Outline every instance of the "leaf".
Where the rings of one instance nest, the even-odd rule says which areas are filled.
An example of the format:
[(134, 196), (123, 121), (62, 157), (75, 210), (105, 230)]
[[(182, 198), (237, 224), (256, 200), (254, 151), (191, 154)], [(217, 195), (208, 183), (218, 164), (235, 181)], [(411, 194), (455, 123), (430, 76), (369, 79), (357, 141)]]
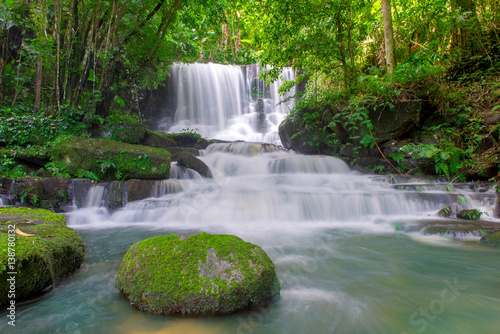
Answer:
[(125, 103), (123, 99), (120, 96), (116, 95), (115, 98), (115, 102), (121, 107), (125, 107)]
[(21, 236), (32, 237), (36, 235), (33, 234), (28, 234), (21, 231), (20, 229), (16, 228), (15, 231), (15, 233)]
[(98, 79), (97, 79), (93, 70), (94, 69), (90, 69), (89, 74), (88, 81), (95, 82), (97, 82)]

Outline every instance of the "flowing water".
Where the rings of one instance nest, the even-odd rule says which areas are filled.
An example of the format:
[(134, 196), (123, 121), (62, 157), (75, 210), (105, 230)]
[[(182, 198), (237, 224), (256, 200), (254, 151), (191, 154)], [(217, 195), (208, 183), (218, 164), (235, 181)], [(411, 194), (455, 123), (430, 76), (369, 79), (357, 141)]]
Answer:
[[(5, 311), (0, 326), (1, 333), (171, 333), (194, 334), (207, 333), (228, 334), (253, 333), (257, 334), (306, 333), (324, 334), (343, 333), (448, 333), (452, 334), (497, 333), (500, 326), (500, 249), (479, 244), (479, 236), (467, 235), (457, 239), (440, 234), (425, 234), (425, 227), (447, 222), (434, 215), (444, 204), (460, 203), (466, 207), (476, 207), (491, 213), (495, 195), (493, 191), (474, 191), (474, 185), (447, 187), (443, 184), (403, 179), (396, 185), (389, 178), (357, 174), (341, 161), (331, 157), (302, 156), (284, 152), (266, 144), (227, 144), (210, 147), (201, 158), (212, 170), (215, 179), (203, 179), (194, 172), (183, 173), (174, 165), (180, 180), (172, 180), (155, 190), (151, 198), (129, 203), (122, 209), (112, 213), (100, 206), (99, 189), (94, 189), (86, 207), (69, 214), (69, 225), (80, 233), (88, 248), (82, 269), (35, 303), (17, 308), (16, 331), (6, 324)], [(261, 246), (273, 259), (282, 287), (280, 298), (268, 307), (255, 312), (197, 319), (154, 316), (135, 310), (113, 285), (122, 256), (132, 244), (145, 238), (167, 233), (192, 234), (200, 232), (233, 234)], [(496, 220), (486, 217), (483, 224), (498, 225)]]
[(280, 142), (277, 132), (279, 124), (290, 111), (293, 104), (294, 87), (282, 97), (277, 91), (283, 82), (296, 79), (293, 69), (284, 69), (280, 79), (269, 85), (265, 85), (264, 81), (258, 79), (261, 70), (257, 65), (247, 66), (232, 66), (216, 64), (196, 64), (177, 64), (171, 67), (170, 72), (169, 85), (173, 87), (172, 98), (175, 103), (175, 117), (166, 117), (159, 121), (161, 130), (172, 132), (178, 132), (184, 130), (193, 130), (206, 137), (232, 141), (237, 140), (252, 141), (279, 144)]

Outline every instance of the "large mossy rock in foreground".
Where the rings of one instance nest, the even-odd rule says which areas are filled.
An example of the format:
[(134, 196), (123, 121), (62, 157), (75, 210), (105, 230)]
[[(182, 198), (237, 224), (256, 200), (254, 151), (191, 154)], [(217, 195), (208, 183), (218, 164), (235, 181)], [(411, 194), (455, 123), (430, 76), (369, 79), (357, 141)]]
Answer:
[(199, 315), (226, 314), (262, 305), (269, 301), (275, 296), (279, 294), (280, 288), (273, 263), (263, 249), (232, 235), (214, 235), (203, 233), (187, 237), (181, 237), (173, 234), (160, 236), (144, 240), (131, 246), (125, 255), (121, 263), (115, 285), (129, 300), (132, 305), (141, 310), (156, 314), (175, 315), (173, 314)]
[(91, 172), (100, 177), (109, 180), (124, 179), (164, 179), (169, 177), (170, 167), (170, 153), (166, 150), (144, 146), (128, 144), (111, 140), (99, 139), (75, 138), (71, 141), (62, 143), (52, 149), (52, 161), (55, 167), (61, 172), (67, 173), (76, 177), (82, 177), (81, 173), (87, 171)]
[(14, 276), (8, 272), (18, 272), (15, 276), (15, 298), (16, 302), (36, 296), (61, 282), (65, 278), (77, 270), (83, 261), (85, 252), (85, 246), (82, 240), (75, 231), (65, 225), (65, 216), (41, 209), (17, 208), (0, 208), (0, 255), (0, 305), (6, 305), (9, 301), (10, 282), (6, 280)]

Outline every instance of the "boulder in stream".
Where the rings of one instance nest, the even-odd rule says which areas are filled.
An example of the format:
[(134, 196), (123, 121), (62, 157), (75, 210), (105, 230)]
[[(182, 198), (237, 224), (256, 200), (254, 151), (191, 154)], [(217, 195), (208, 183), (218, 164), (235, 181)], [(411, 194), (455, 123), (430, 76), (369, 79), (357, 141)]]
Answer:
[[(0, 248), (5, 251), (0, 252), (0, 305), (7, 305), (12, 298), (8, 297), (12, 282), (15, 287), (15, 298), (17, 302), (35, 297), (48, 290), (52, 287), (60, 283), (63, 279), (79, 269), (85, 254), (85, 246), (82, 240), (73, 229), (66, 227), (66, 221), (65, 216), (41, 209), (17, 208), (0, 208)], [(7, 274), (15, 271), (15, 275)]]
[(209, 167), (202, 161), (194, 156), (188, 152), (182, 152), (177, 155), (177, 163), (179, 166), (183, 166), (183, 167), (192, 169), (199, 173), (202, 176), (208, 178), (212, 178), (212, 174)]
[(155, 314), (176, 315), (203, 315), (226, 314), (262, 306), (279, 294), (280, 286), (273, 263), (262, 248), (231, 235), (214, 235), (203, 233), (186, 237), (182, 237), (174, 234), (164, 235), (144, 240), (132, 245), (125, 255), (121, 263), (115, 285), (129, 300), (135, 308)]

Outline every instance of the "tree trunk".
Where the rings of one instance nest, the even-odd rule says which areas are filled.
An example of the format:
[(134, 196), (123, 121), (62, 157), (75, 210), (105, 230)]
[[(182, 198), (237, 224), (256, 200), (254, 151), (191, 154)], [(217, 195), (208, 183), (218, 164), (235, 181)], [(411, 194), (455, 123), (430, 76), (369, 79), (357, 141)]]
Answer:
[(61, 113), (60, 112), (60, 101), (61, 103), (60, 94), (60, 52), (61, 48), (60, 43), (60, 27), (61, 11), (60, 4), (58, 0), (54, 0), (54, 27), (56, 46), (56, 62), (54, 86), (55, 90), (55, 97), (57, 110), (57, 114)]
[(35, 98), (33, 108), (33, 112), (36, 113), (39, 111), (40, 104), (41, 98), (42, 75), (42, 68), (43, 62), (41, 57), (40, 55), (37, 61), (37, 66), (35, 84)]
[(382, 6), (384, 26), (385, 53), (386, 63), (388, 66), (388, 70), (391, 74), (396, 65), (394, 43), (394, 39), (391, 8), (390, 0), (382, 0)]
[(457, 10), (462, 14), (468, 13), (464, 24), (460, 24), (454, 31), (452, 38), (452, 44), (466, 50), (474, 52), (474, 37), (479, 37), (482, 35), (481, 30), (481, 26), (478, 21), (475, 2), (472, 0), (453, 0), (451, 8), (453, 12)]
[(0, 58), (0, 101), (3, 101), (3, 80), (4, 64), (8, 45), (7, 44), (8, 31), (6, 28), (6, 23), (2, 29), (2, 52)]

